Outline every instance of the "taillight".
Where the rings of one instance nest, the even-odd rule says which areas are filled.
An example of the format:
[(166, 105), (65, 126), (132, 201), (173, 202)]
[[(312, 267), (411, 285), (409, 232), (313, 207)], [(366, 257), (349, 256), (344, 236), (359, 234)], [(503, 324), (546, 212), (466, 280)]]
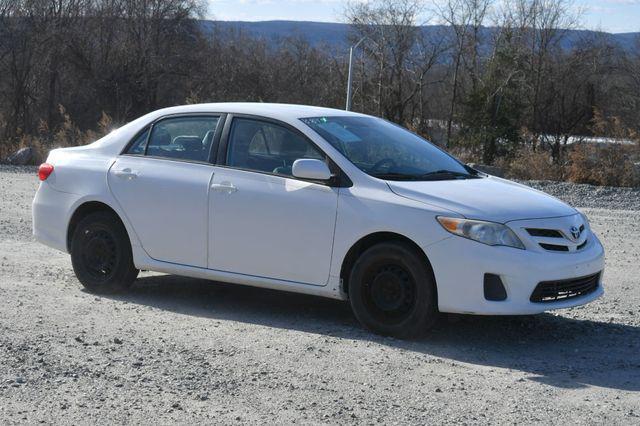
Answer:
[(54, 169), (53, 165), (52, 165), (48, 163), (44, 163), (39, 166), (38, 172), (38, 176), (41, 182), (47, 179), (53, 171)]

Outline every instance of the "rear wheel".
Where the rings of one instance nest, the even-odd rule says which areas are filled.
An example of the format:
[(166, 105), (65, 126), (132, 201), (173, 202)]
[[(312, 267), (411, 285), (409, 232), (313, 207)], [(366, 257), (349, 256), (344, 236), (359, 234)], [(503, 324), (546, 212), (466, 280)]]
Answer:
[(349, 278), (349, 297), (354, 314), (363, 325), (375, 333), (402, 338), (412, 338), (422, 336), (435, 322), (438, 315), (435, 285), (432, 272), (426, 260), (413, 247), (401, 242), (390, 242), (375, 245), (364, 252), (355, 263)]
[(89, 214), (78, 223), (72, 236), (71, 249), (71, 258), (74, 271), (79, 281), (90, 291), (98, 293), (113, 293), (122, 291), (128, 288), (136, 278), (139, 271), (134, 267), (130, 241), (125, 228), (117, 216), (110, 212), (102, 211)]

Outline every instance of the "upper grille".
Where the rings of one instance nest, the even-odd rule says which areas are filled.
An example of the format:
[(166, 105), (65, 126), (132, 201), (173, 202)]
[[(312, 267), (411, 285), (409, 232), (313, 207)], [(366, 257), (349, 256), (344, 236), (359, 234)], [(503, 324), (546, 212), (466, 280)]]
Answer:
[[(579, 251), (583, 249), (587, 244), (588, 239), (586, 239), (579, 244), (578, 244), (566, 234), (567, 233), (557, 229), (537, 228), (525, 228), (526, 231), (541, 248), (548, 251), (563, 252)], [(579, 228), (581, 235), (585, 230), (585, 226), (583, 223)]]
[(602, 273), (599, 273), (585, 277), (564, 280), (540, 282), (531, 295), (530, 302), (539, 303), (560, 301), (582, 296), (590, 293), (594, 291), (598, 288), (600, 275)]

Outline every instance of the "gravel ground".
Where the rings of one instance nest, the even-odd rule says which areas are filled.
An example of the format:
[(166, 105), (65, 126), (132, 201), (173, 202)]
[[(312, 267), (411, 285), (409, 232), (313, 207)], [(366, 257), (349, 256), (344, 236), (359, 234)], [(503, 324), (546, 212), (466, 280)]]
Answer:
[(537, 181), (522, 182), (523, 183), (562, 199), (572, 205), (582, 208), (602, 208), (616, 210), (627, 210), (640, 211), (640, 188), (601, 187), (583, 184), (576, 184), (565, 182)]
[(100, 297), (84, 292), (74, 276), (68, 256), (36, 243), (31, 236), (30, 204), (38, 183), (33, 168), (0, 168), (0, 424), (29, 423), (74, 424), (130, 423), (158, 424), (177, 423), (368, 423), (493, 424), (518, 423), (573, 424), (640, 424), (640, 199), (638, 191), (537, 182), (533, 185), (584, 208), (607, 250), (606, 296), (588, 306), (530, 317), (447, 317), (423, 340), (410, 342), (378, 337), (361, 329), (344, 302), (144, 272), (129, 294), (116, 297)]

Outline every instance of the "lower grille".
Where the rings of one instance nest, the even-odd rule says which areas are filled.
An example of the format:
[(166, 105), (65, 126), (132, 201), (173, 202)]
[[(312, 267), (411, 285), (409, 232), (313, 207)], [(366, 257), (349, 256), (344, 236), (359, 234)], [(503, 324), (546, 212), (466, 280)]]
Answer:
[(567, 280), (551, 281), (541, 282), (537, 285), (530, 298), (530, 302), (540, 303), (560, 301), (582, 296), (590, 293), (596, 290), (599, 284), (600, 273), (589, 276)]

